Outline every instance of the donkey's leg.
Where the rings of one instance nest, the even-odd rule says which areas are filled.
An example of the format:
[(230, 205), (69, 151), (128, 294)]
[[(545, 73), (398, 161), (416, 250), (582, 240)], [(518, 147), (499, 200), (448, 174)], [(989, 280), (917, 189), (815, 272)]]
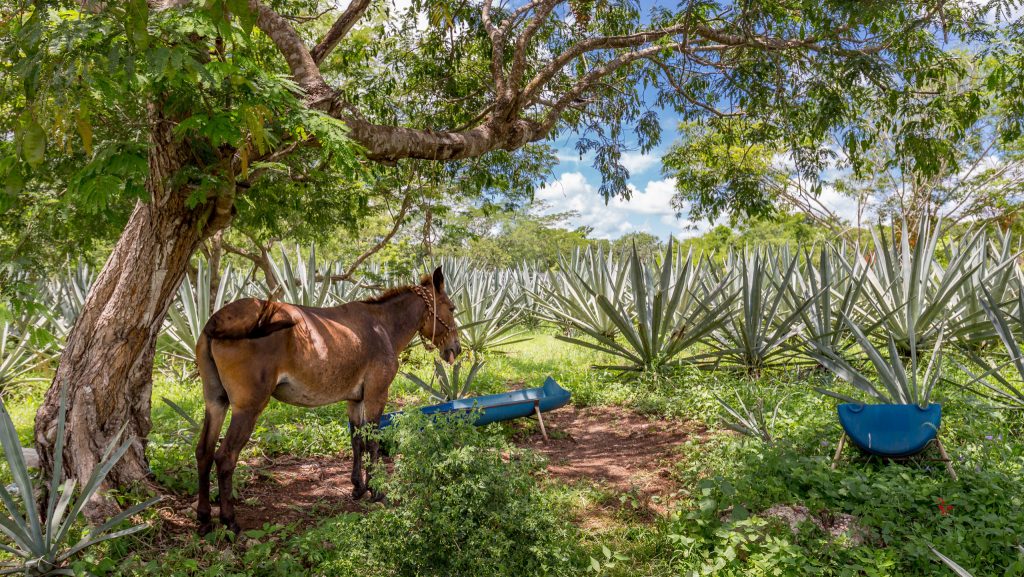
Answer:
[(218, 476), (220, 507), (220, 518), (222, 525), (229, 528), (237, 534), (241, 529), (235, 519), (232, 494), (233, 475), (240, 452), (248, 441), (254, 428), (257, 417), (262, 412), (262, 408), (242, 408), (233, 406), (231, 419), (227, 433), (215, 456)]
[(219, 400), (207, 401), (203, 425), (198, 441), (195, 453), (198, 470), (198, 493), (197, 518), (199, 525), (199, 535), (205, 535), (212, 529), (211, 518), (210, 493), (210, 473), (214, 458), (215, 449), (226, 414), (227, 404)]
[(363, 406), (361, 401), (348, 403), (348, 411), (353, 458), (351, 479), (353, 486), (352, 499), (358, 501), (367, 491), (367, 486), (363, 479), (362, 458), (366, 443), (364, 428), (365, 423)]
[(370, 434), (367, 439), (366, 444), (370, 454), (369, 461), (366, 470), (366, 484), (372, 494), (372, 501), (379, 502), (385, 498), (383, 491), (375, 490), (371, 485), (372, 477), (378, 464), (380, 449), (380, 444), (378, 432), (383, 411), (387, 400), (388, 386), (390, 382), (390, 377), (382, 386), (374, 387), (368, 387), (364, 397), (363, 405), (365, 417)]

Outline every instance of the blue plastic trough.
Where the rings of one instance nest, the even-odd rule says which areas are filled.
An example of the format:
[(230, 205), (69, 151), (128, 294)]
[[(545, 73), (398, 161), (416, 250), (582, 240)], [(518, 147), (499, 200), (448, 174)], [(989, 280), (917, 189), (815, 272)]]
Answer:
[(847, 435), (856, 446), (866, 453), (886, 457), (908, 457), (921, 452), (937, 435), (941, 419), (941, 405), (933, 403), (924, 408), (917, 405), (895, 404), (866, 404), (845, 403), (837, 406), (839, 420)]
[[(474, 397), (419, 408), (421, 412), (427, 415), (469, 411), (478, 408), (482, 411), (474, 424), (480, 426), (495, 422), (509, 420), (529, 416), (537, 411), (546, 412), (562, 407), (570, 401), (571, 393), (560, 386), (553, 378), (548, 376), (543, 386), (506, 393)], [(381, 419), (380, 428), (391, 425), (393, 417), (401, 413), (396, 412), (384, 414)]]

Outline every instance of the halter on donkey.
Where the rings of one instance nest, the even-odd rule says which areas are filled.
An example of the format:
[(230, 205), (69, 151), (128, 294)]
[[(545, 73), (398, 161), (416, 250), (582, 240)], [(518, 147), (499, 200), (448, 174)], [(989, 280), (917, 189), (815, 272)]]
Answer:
[[(398, 371), (399, 356), (418, 331), (424, 341), (441, 350), (441, 357), (452, 364), (461, 352), (453, 306), (446, 293), (443, 274), (440, 267), (418, 284), (392, 289), (375, 298), (345, 304), (331, 308), (313, 308), (247, 298), (230, 303), (213, 315), (206, 325), (195, 350), (204, 389), (205, 415), (196, 450), (199, 481), (197, 516), (201, 535), (212, 529), (209, 493), (211, 467), (216, 461), (220, 500), (220, 519), (223, 525), (239, 532), (231, 497), (232, 480), (239, 453), (248, 441), (258, 417), (272, 399), (309, 408), (347, 400), (352, 431), (354, 499), (359, 499), (367, 492), (380, 447), (374, 437), (361, 434), (363, 426), (377, 427), (387, 400), (388, 389)], [(218, 449), (217, 441), (229, 407), (233, 415), (226, 434)], [(370, 461), (363, 478), (362, 456), (369, 449)], [(384, 496), (373, 493), (375, 501)]]

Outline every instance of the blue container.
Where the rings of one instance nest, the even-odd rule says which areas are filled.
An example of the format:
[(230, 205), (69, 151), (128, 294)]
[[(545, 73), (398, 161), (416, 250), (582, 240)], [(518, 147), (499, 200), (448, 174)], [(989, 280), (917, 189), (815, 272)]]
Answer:
[(932, 403), (925, 408), (911, 404), (864, 404), (846, 403), (838, 405), (837, 409), (840, 423), (851, 441), (864, 452), (884, 457), (906, 457), (914, 455), (924, 450), (930, 441), (936, 438), (941, 420), (941, 404)]
[[(538, 405), (541, 412), (545, 412), (559, 408), (567, 404), (571, 398), (571, 393), (560, 386), (550, 375), (542, 387), (520, 390), (507, 393), (474, 397), (419, 408), (421, 412), (428, 415), (458, 412), (467, 412), (475, 408), (482, 410), (474, 424), (478, 426), (528, 416), (534, 413), (534, 407)], [(381, 429), (391, 425), (393, 417), (399, 413), (387, 413), (382, 416), (380, 425)]]

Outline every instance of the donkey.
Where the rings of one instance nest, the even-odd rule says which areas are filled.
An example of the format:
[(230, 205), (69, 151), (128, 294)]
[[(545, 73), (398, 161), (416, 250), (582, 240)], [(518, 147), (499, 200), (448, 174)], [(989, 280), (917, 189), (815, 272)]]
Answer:
[[(271, 399), (309, 408), (347, 400), (353, 452), (353, 498), (358, 500), (366, 494), (379, 453), (379, 442), (361, 432), (364, 427), (378, 428), (391, 384), (399, 368), (399, 356), (418, 331), (427, 347), (438, 347), (444, 360), (452, 365), (461, 351), (452, 303), (447, 295), (440, 266), (418, 284), (391, 289), (377, 297), (330, 308), (312, 308), (248, 298), (232, 302), (212, 315), (196, 345), (196, 356), (203, 385), (205, 415), (196, 450), (199, 483), (197, 513), (200, 535), (211, 531), (210, 474), (214, 460), (217, 466), (221, 524), (237, 533), (241, 529), (236, 521), (232, 498), (232, 479), (239, 454), (249, 439), (257, 419)], [(216, 447), (228, 408), (232, 415), (225, 438)], [(362, 460), (366, 450), (370, 455), (364, 480)], [(377, 501), (384, 496), (373, 491), (371, 497)]]

